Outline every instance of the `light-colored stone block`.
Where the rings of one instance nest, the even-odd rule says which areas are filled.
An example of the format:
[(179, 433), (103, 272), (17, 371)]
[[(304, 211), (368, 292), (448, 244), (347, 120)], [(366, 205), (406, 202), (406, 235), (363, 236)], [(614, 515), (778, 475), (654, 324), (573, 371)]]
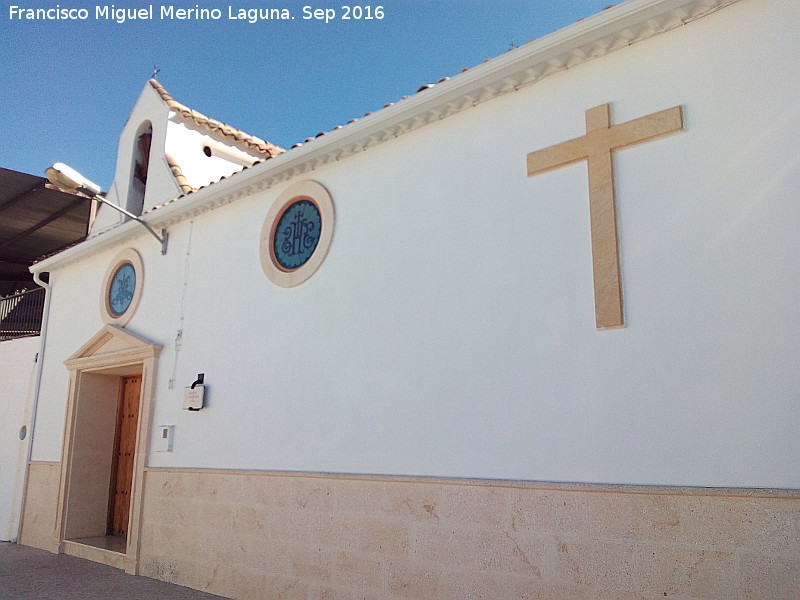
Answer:
[(348, 589), (355, 594), (382, 594), (385, 575), (386, 559), (379, 556), (366, 556), (359, 552), (339, 551), (334, 551), (331, 560), (332, 573), (331, 580), (332, 585), (338, 588)]
[(58, 497), (61, 468), (61, 463), (47, 463), (35, 462), (28, 465), (29, 472), (22, 520), (23, 524), (19, 542), (21, 544), (55, 552), (59, 551), (53, 544), (57, 542), (56, 523), (56, 517), (58, 506)]
[(322, 477), (250, 472), (148, 470), (142, 534), (142, 574), (241, 599), (270, 597), (391, 599), (522, 598), (594, 600), (654, 600), (661, 598), (701, 600), (746, 600), (762, 588), (775, 598), (793, 598), (799, 552), (800, 499), (793, 496), (680, 489), (647, 490), (617, 486), (530, 485), (384, 477)]
[(545, 581), (538, 578), (529, 578), (510, 576), (506, 578), (503, 598), (510, 600), (597, 600), (590, 595), (591, 591), (590, 587), (572, 583)]
[(444, 526), (418, 526), (414, 530), (413, 550), (414, 556), (425, 564), (433, 566), (445, 572), (454, 568), (478, 571), (495, 571), (500, 572), (506, 570), (509, 561), (514, 560), (513, 555), (514, 545), (507, 533), (478, 527), (470, 528), (456, 528)]
[(65, 541), (63, 544), (63, 553), (68, 555), (103, 564), (119, 569), (125, 569), (125, 555), (121, 553), (112, 551), (105, 549), (83, 544), (79, 542)]
[(540, 579), (544, 577), (552, 577), (555, 570), (555, 563), (554, 559), (556, 542), (553, 535), (532, 530), (525, 531), (507, 531), (503, 532), (511, 545), (510, 553), (503, 565), (503, 571), (524, 577), (532, 577)]
[(407, 554), (411, 541), (411, 525), (402, 520), (376, 517), (354, 517), (347, 515), (334, 515), (326, 522), (329, 526), (325, 533), (325, 543), (332, 547), (353, 552), (360, 552), (368, 555), (375, 554), (387, 556), (393, 556)]
[(570, 537), (588, 535), (588, 500), (589, 494), (554, 490), (538, 490), (522, 489), (513, 491), (510, 502), (511, 525), (513, 530), (533, 529)]
[(797, 533), (793, 526), (800, 511), (800, 501), (781, 498), (713, 498), (706, 497), (693, 499), (690, 517), (698, 543), (726, 549), (775, 554), (787, 554), (796, 549)]
[(307, 582), (320, 583), (329, 583), (332, 575), (331, 558), (331, 552), (326, 548), (318, 546), (302, 544), (286, 544), (283, 548), (287, 556), (288, 566), (288, 574)]
[(740, 598), (748, 600), (786, 600), (800, 598), (800, 558), (796, 557), (790, 560), (760, 555), (753, 555), (747, 554), (742, 556), (741, 565), (741, 585)]
[(511, 527), (515, 514), (510, 505), (513, 490), (499, 487), (452, 485), (441, 487), (439, 506), (431, 506), (431, 512), (435, 512), (442, 524), (464, 525), (477, 524), (481, 526), (505, 530)]
[(391, 562), (387, 565), (386, 574), (386, 582), (387, 598), (393, 598), (415, 600), (422, 598), (438, 598), (442, 579), (444, 575), (441, 571), (430, 567), (421, 561), (404, 561), (404, 564)]
[(505, 580), (503, 575), (484, 571), (460, 570), (454, 569), (448, 573), (443, 575), (439, 584), (438, 600), (490, 600), (498, 598), (505, 598)]
[(702, 598), (706, 600), (726, 600), (736, 597), (741, 592), (738, 575), (739, 559), (735, 553), (710, 550), (693, 550), (685, 547), (649, 544), (644, 544), (638, 548), (635, 588), (643, 593), (668, 598)]
[(638, 550), (632, 543), (582, 539), (576, 543), (563, 542), (563, 551), (556, 564), (565, 566), (564, 571), (570, 568), (574, 569), (578, 582), (591, 587), (596, 598), (626, 592), (641, 592), (637, 576), (638, 561)]
[(692, 512), (695, 502), (695, 498), (660, 494), (595, 493), (587, 495), (588, 514), (592, 536), (599, 539), (683, 543), (689, 543), (694, 540)]

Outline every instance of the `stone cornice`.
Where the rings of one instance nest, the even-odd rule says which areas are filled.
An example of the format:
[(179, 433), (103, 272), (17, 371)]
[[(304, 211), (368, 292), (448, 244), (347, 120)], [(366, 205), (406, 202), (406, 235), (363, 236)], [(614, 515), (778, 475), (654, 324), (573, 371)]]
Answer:
[[(538, 40), (530, 42), (434, 86), (425, 86), (415, 94), (335, 130), (311, 139), (307, 143), (165, 205), (143, 217), (155, 229), (160, 229), (277, 185), (331, 163), (503, 95), (533, 84), (553, 74), (678, 27), (740, 0), (631, 0), (623, 4), (610, 8)], [(32, 272), (48, 271), (115, 245), (146, 235), (146, 231), (137, 222), (129, 221), (30, 267)]]

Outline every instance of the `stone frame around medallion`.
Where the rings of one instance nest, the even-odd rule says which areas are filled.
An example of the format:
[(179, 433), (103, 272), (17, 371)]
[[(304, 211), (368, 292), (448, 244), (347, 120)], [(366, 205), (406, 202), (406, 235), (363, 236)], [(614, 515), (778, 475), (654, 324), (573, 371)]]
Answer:
[[(332, 199), (326, 188), (316, 181), (307, 180), (292, 184), (279, 195), (269, 209), (260, 234), (260, 256), (262, 268), (269, 279), (277, 286), (287, 288), (297, 286), (309, 279), (321, 265), (327, 254), (332, 238), (335, 219), (335, 214)], [(295, 202), (303, 199), (312, 201), (319, 211), (321, 223), (321, 234), (315, 249), (307, 261), (294, 270), (287, 270), (279, 265), (274, 255), (273, 244), (277, 224), (287, 209)]]
[[(144, 276), (143, 262), (138, 252), (134, 249), (129, 248), (122, 251), (115, 256), (104, 276), (100, 301), (100, 313), (104, 322), (122, 327), (129, 322), (135, 313), (142, 295)], [(131, 303), (123, 314), (117, 316), (111, 311), (108, 301), (108, 296), (113, 279), (117, 271), (125, 263), (129, 263), (133, 266), (136, 276), (136, 285)]]

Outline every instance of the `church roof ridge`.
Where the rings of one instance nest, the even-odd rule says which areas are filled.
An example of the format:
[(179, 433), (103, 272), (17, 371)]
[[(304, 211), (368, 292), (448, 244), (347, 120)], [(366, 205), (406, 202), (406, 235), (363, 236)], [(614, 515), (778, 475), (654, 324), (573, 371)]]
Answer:
[[(281, 149), (276, 160), (261, 161), (193, 191), (191, 202), (178, 202), (184, 195), (151, 209), (148, 221), (162, 227), (242, 198), (241, 188), (246, 188), (249, 194), (264, 190), (321, 166), (365, 150), (503, 95), (536, 83), (547, 77), (689, 23), (736, 3), (741, 0), (628, 0), (622, 4), (608, 7), (567, 27), (527, 43), (435, 83), (421, 86), (415, 92), (377, 110), (309, 138), (287, 150)], [(32, 268), (35, 273), (100, 249), (133, 232), (129, 226), (115, 228), (115, 235), (97, 236)], [(156, 80), (149, 81), (163, 99), (184, 118), (205, 117), (174, 101)]]
[[(471, 67), (465, 67), (452, 76), (445, 76), (433, 83), (422, 84), (413, 92), (359, 117), (352, 118), (343, 125), (338, 125), (327, 131), (323, 131), (294, 144), (288, 150), (294, 150), (340, 130), (357, 122), (411, 101), (430, 89), (435, 92), (446, 83), (450, 84), (463, 81), (464, 77), (474, 77), (476, 71), (491, 70), (502, 60), (506, 60), (507, 55), (519, 56), (529, 51), (528, 47), (538, 49), (543, 44), (580, 24), (606, 18), (604, 14), (617, 9), (621, 16), (620, 20), (634, 14), (633, 23), (640, 29), (635, 35), (628, 29), (612, 33), (616, 39), (601, 43), (593, 39), (585, 50), (578, 46), (561, 55), (551, 57), (545, 67), (537, 68), (535, 74), (527, 73), (510, 87), (516, 89), (556, 72), (569, 68), (583, 62), (693, 20), (740, 0), (631, 0), (620, 4), (610, 3), (596, 13), (580, 19), (539, 39), (533, 38), (522, 44), (508, 49), (500, 55), (486, 58), (480, 63)], [(498, 90), (486, 94), (478, 93), (472, 103), (476, 104), (508, 91), (509, 86), (501, 86)], [(637, 13), (653, 11), (653, 18), (640, 20)], [(458, 111), (451, 107), (441, 110), (439, 118)], [(662, 13), (662, 6), (667, 8)]]
[(220, 134), (233, 140), (237, 143), (242, 144), (270, 159), (286, 151), (283, 148), (255, 136), (242, 131), (222, 122), (207, 116), (176, 101), (158, 81), (154, 78), (147, 81), (170, 108), (175, 111), (178, 116), (184, 120), (190, 121), (200, 127), (213, 134)]
[(166, 154), (165, 158), (173, 176), (180, 187), (184, 195), (185, 195), (197, 190), (189, 185), (187, 179), (184, 174), (182, 169), (175, 159), (170, 154)]
[[(277, 153), (266, 153), (265, 160), (287, 152), (292, 154), (301, 148), (364, 120), (386, 113), (387, 109), (398, 108), (412, 102), (429, 90), (438, 93), (443, 84), (451, 84), (463, 81), (464, 77), (472, 78), (479, 71), (490, 69), (508, 56), (527, 52), (526, 47), (536, 47), (579, 24), (596, 19), (605, 19), (605, 14), (618, 8), (624, 17), (629, 13), (647, 12), (655, 8), (658, 18), (651, 18), (648, 25), (631, 38), (631, 31), (615, 32), (618, 40), (597, 47), (593, 40), (594, 49), (585, 51), (572, 49), (565, 55), (550, 58), (546, 67), (536, 69), (534, 76), (524, 75), (512, 88), (517, 89), (544, 77), (623, 46), (629, 45), (638, 39), (645, 39), (659, 32), (693, 20), (739, 0), (632, 0), (621, 4), (608, 4), (597, 13), (578, 20), (571, 25), (550, 34), (543, 39), (532, 39), (520, 46), (510, 48), (498, 56), (487, 58), (477, 65), (463, 68), (455, 75), (442, 77), (434, 83), (427, 83), (420, 86), (415, 91), (366, 114), (350, 119), (345, 125), (339, 125), (296, 143), (287, 150), (235, 129), (208, 117), (175, 101), (160, 83), (154, 79), (148, 80), (169, 106), (183, 118), (192, 120), (199, 125), (213, 131), (209, 123), (213, 123), (278, 149)], [(479, 93), (467, 103), (473, 105), (490, 99), (509, 90), (508, 85), (487, 94)], [(459, 111), (451, 103), (446, 109), (436, 111), (437, 119)], [(181, 185), (183, 196), (199, 190)], [(244, 172), (260, 163), (256, 162), (250, 167), (245, 167), (232, 175)], [(227, 178), (227, 176), (199, 188), (209, 187)], [(415, 126), (404, 127), (404, 131), (408, 131), (420, 124), (418, 118)], [(668, 6), (667, 10), (662, 13), (660, 8)], [(652, 24), (657, 20), (662, 22), (657, 26)], [(641, 19), (635, 18), (633, 22), (638, 23)], [(160, 204), (152, 210), (164, 207)]]

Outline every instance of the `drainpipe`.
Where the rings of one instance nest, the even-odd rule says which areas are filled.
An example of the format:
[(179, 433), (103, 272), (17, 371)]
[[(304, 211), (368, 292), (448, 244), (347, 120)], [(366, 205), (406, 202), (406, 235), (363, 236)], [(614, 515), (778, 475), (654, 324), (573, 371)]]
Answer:
[(32, 456), (34, 434), (44, 360), (51, 298), (51, 285), (42, 280), (39, 272), (33, 272), (33, 279), (36, 284), (45, 289), (45, 298), (40, 335), (40, 341), (34, 386), (34, 391), (27, 434), (28, 439), (22, 491), (22, 501), (19, 512), (20, 513), (16, 542), (18, 541), (22, 530), (25, 502), (27, 494), (27, 487), (29, 472), (29, 466)]

